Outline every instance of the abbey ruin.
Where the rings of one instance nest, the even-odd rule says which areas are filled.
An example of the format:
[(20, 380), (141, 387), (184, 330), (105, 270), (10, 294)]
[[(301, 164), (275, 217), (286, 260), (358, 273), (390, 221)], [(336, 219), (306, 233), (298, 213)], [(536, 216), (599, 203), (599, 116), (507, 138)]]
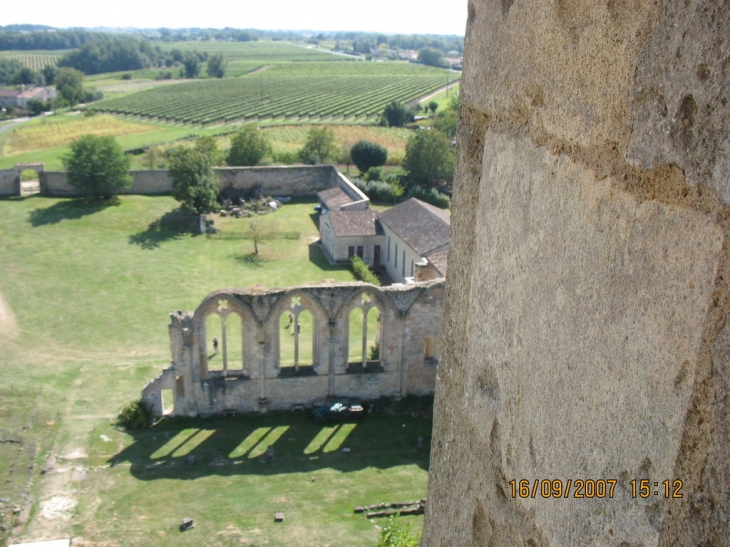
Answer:
[[(451, 245), (444, 314), (442, 358), (437, 380), (434, 430), (423, 546), (728, 546), (730, 541), (730, 175), (730, 13), (725, 2), (709, 0), (583, 0), (469, 0)], [(587, 489), (602, 481), (615, 481), (614, 491)], [(526, 492), (513, 487), (526, 482)]]
[[(439, 344), (444, 287), (443, 282), (434, 281), (380, 288), (362, 282), (304, 285), (286, 289), (245, 288), (216, 291), (206, 297), (194, 313), (172, 312), (169, 329), (172, 355), (171, 366), (144, 388), (142, 398), (156, 415), (202, 416), (220, 413), (257, 412), (310, 408), (314, 399), (330, 396), (349, 396), (363, 399), (433, 393), (439, 357)], [(164, 409), (163, 394), (167, 390), (173, 405)]]

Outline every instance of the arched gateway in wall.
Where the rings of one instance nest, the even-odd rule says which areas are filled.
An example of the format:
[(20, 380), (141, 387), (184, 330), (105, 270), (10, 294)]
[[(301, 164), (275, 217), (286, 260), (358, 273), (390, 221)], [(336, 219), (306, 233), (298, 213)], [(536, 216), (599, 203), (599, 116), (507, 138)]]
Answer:
[[(171, 312), (170, 334), (173, 363), (143, 389), (143, 399), (159, 417), (164, 414), (192, 416), (231, 412), (260, 412), (289, 409), (294, 405), (310, 406), (313, 399), (328, 396), (356, 396), (363, 399), (433, 393), (435, 384), (444, 290), (443, 282), (428, 282), (382, 288), (360, 282), (306, 285), (285, 289), (258, 290), (253, 288), (217, 291), (207, 296), (194, 313)], [(163, 399), (170, 400), (166, 408)]]

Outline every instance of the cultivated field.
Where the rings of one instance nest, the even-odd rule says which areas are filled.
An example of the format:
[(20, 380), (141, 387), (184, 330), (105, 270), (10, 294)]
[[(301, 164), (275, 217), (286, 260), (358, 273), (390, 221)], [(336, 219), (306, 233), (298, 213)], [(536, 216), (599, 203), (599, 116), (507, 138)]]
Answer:
[(25, 66), (35, 71), (39, 71), (47, 65), (55, 66), (59, 58), (70, 50), (37, 50), (21, 51), (14, 50), (10, 51), (0, 51), (0, 59), (15, 59), (19, 61)]
[(372, 63), (346, 61), (322, 63), (294, 63), (278, 64), (243, 77), (218, 80), (213, 79), (157, 88), (96, 103), (94, 109), (161, 120), (200, 124), (253, 120), (285, 120), (305, 123), (346, 121), (363, 123), (376, 120), (390, 101), (411, 102), (446, 84), (447, 74), (444, 70), (398, 62)]
[[(3, 482), (0, 524), (14, 526), (14, 541), (74, 537), (74, 546), (227, 546), (231, 545), (308, 546), (336, 545), (373, 546), (378, 535), (377, 524), (351, 513), (354, 505), (421, 498), (426, 492), (428, 452), (415, 450), (415, 437), (422, 435), (428, 447), (431, 424), (429, 419), (370, 415), (361, 424), (316, 425), (303, 414), (226, 419), (173, 420), (134, 435), (113, 428), (112, 419), (121, 403), (139, 396), (140, 389), (169, 363), (168, 311), (193, 310), (208, 293), (219, 288), (255, 285), (282, 286), (329, 279), (352, 280), (349, 270), (329, 266), (312, 242), (317, 236), (311, 201), (289, 204), (269, 217), (283, 230), (300, 232), (300, 240), (280, 239), (264, 243), (259, 257), (253, 257), (251, 240), (210, 239), (190, 234), (190, 218), (176, 211), (176, 203), (169, 197), (128, 196), (111, 206), (90, 205), (73, 200), (31, 197), (0, 199), (0, 265), (0, 356), (0, 437), (18, 442), (0, 443), (0, 478)], [(195, 518), (195, 530), (181, 534), (176, 527), (184, 516)], [(273, 443), (277, 460), (261, 464), (259, 456)], [(285, 524), (273, 524), (273, 512), (285, 512)], [(196, 465), (187, 465), (188, 455), (196, 456)], [(352, 448), (350, 456), (338, 450), (345, 446)], [(415, 528), (420, 528), (421, 518), (413, 518)], [(0, 531), (0, 545), (8, 535)]]

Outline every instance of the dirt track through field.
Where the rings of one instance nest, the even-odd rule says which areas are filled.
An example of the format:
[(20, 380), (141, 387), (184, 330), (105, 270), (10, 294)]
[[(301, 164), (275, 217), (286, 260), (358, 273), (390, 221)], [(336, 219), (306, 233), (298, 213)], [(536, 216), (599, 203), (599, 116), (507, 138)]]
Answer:
[(18, 335), (18, 328), (16, 323), (14, 314), (3, 298), (2, 293), (0, 293), (0, 340), (5, 339), (11, 339)]

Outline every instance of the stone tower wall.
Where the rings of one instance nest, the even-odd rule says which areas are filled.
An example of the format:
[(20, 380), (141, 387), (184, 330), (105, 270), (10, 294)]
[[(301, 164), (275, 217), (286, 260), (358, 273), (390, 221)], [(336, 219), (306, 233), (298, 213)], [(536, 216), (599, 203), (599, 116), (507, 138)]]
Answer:
[[(422, 545), (427, 547), (507, 545), (600, 546), (729, 545), (730, 529), (730, 263), (727, 250), (730, 239), (730, 104), (730, 12), (721, 1), (473, 0), (469, 2), (449, 267), (443, 326), (443, 353), (438, 375), (428, 503)], [(577, 498), (575, 481), (616, 480), (612, 495)], [(568, 497), (542, 497), (545, 479), (572, 484)], [(631, 481), (649, 481), (648, 498), (633, 492)], [(530, 493), (524, 497), (512, 487), (527, 479)], [(665, 496), (665, 480), (680, 497)]]

